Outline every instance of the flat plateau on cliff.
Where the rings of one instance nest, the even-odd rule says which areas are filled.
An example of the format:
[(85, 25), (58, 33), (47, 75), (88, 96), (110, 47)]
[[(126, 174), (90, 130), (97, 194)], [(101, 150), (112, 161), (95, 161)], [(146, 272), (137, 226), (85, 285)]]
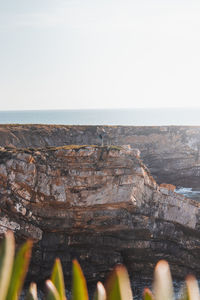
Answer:
[(139, 149), (141, 153), (141, 158), (146, 166), (150, 169), (152, 175), (159, 184), (163, 183), (172, 184), (182, 187), (200, 188), (199, 184), (200, 170), (200, 126), (82, 126), (60, 125), (23, 125), (10, 124), (6, 125), (0, 125), (0, 147), (33, 148), (60, 147), (68, 145), (114, 145), (118, 146), (123, 145), (129, 145), (133, 148)]

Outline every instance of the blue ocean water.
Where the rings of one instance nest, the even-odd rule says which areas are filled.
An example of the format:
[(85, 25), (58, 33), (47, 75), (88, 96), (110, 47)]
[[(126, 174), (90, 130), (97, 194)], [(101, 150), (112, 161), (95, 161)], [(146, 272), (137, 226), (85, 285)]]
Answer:
[(9, 111), (0, 111), (0, 124), (54, 124), (77, 125), (119, 125), (142, 126), (151, 126), (174, 125), (200, 125), (200, 108), (187, 108), (189, 109), (181, 108), (159, 108), (155, 109), (106, 109), (74, 110), (55, 110)]
[(182, 187), (180, 187), (176, 189), (175, 192), (184, 196), (188, 198), (190, 198), (196, 200), (200, 202), (200, 190), (198, 189), (188, 188)]

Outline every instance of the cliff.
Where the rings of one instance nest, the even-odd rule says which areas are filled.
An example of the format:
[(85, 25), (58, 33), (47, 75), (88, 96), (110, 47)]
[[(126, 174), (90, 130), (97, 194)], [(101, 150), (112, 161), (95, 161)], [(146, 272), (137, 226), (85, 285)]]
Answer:
[(73, 144), (87, 145), (85, 144), (106, 145), (122, 145), (129, 144), (133, 148), (138, 148), (141, 152), (141, 157), (143, 161), (147, 166), (158, 183), (170, 183), (179, 186), (199, 188), (200, 164), (200, 127), (190, 126), (169, 126), (145, 127), (123, 126), (71, 126), (39, 125), (0, 125), (0, 147), (13, 146), (19, 148), (28, 148), (26, 147), (41, 148), (52, 146), (54, 147)]
[(46, 149), (24, 149), (0, 148), (0, 235), (9, 228), (15, 232), (18, 243), (28, 237), (33, 238), (35, 245), (29, 278), (38, 281), (49, 276), (55, 257), (60, 257), (63, 264), (65, 277), (70, 277), (71, 261), (75, 256), (80, 261), (87, 278), (91, 281), (103, 278), (116, 263), (123, 262), (128, 268), (130, 273), (137, 277), (147, 277), (152, 275), (154, 264), (163, 257), (169, 261), (173, 274), (177, 277), (183, 277), (189, 272), (200, 276), (200, 221), (199, 204), (194, 201), (183, 197), (164, 187), (159, 187), (139, 157), (139, 151), (126, 146), (122, 147), (108, 146), (74, 146), (52, 147)]

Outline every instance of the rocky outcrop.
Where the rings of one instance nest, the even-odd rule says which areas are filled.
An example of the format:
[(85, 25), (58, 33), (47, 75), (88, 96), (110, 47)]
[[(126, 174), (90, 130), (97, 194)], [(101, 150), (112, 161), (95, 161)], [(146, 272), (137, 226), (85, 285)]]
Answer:
[(71, 261), (75, 256), (79, 260), (89, 281), (100, 279), (117, 263), (122, 262), (128, 267), (129, 273), (137, 277), (147, 277), (152, 275), (154, 264), (163, 257), (169, 261), (173, 274), (177, 277), (184, 277), (188, 271), (200, 276), (200, 221), (199, 204), (194, 201), (177, 194), (164, 187), (159, 187), (139, 157), (139, 151), (129, 147), (70, 146), (43, 149), (0, 149), (0, 235), (9, 228), (14, 231), (18, 242), (28, 237), (32, 238), (35, 244), (29, 278), (37, 281), (49, 276), (55, 257), (59, 256), (62, 260), (65, 277), (70, 277)]
[(84, 145), (88, 144), (103, 145), (120, 145), (129, 144), (134, 148), (141, 150), (141, 158), (150, 170), (155, 179), (159, 184), (164, 183), (173, 184), (177, 186), (191, 187), (200, 188), (199, 184), (200, 172), (200, 127), (193, 126), (167, 126), (145, 127), (123, 126), (77, 126), (33, 125), (0, 125), (0, 146), (16, 147), (23, 148), (31, 147), (36, 148), (43, 148), (49, 146), (60, 146), (72, 144), (80, 144)]
[(161, 185), (160, 183), (160, 187), (163, 188), (167, 188), (168, 190), (175, 191), (176, 190), (176, 186), (175, 185), (162, 183)]

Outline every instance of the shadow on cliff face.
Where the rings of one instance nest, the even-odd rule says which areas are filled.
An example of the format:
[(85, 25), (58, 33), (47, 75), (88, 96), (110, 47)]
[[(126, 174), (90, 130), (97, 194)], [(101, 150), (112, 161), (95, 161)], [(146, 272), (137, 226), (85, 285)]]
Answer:
[[(6, 125), (0, 126), (1, 146), (8, 148), (0, 150), (0, 161), (1, 233), (8, 227), (15, 231), (19, 240), (29, 237), (34, 238), (35, 246), (30, 277), (38, 280), (38, 273), (41, 280), (48, 276), (55, 256), (62, 257), (66, 277), (70, 277), (71, 261), (76, 255), (82, 264), (86, 275), (90, 281), (103, 278), (114, 264), (122, 262), (128, 266), (130, 273), (139, 278), (152, 277), (153, 267), (159, 259), (164, 258), (169, 261), (173, 274), (178, 277), (183, 277), (189, 272), (199, 275), (199, 250), (200, 244), (198, 203), (182, 197), (167, 189), (161, 189), (151, 177), (149, 172), (142, 162), (146, 163), (157, 183), (173, 184), (180, 187), (199, 189), (199, 153), (200, 127), (171, 126), (165, 127), (87, 126)], [(129, 153), (122, 149), (107, 150), (110, 147), (87, 147), (67, 148), (62, 145), (78, 144), (82, 145), (89, 144), (102, 145), (102, 139), (104, 144), (120, 145), (129, 144), (133, 147), (140, 149), (142, 161), (136, 156), (136, 152)], [(14, 150), (12, 146), (27, 149)]]
[(200, 276), (200, 220), (198, 203), (175, 193), (168, 188), (158, 186), (147, 168), (140, 159), (138, 151), (129, 147), (83, 146), (53, 147), (42, 149), (0, 149), (0, 217), (0, 233), (3, 234), (8, 227), (16, 233), (18, 242), (27, 238), (32, 238), (35, 243), (29, 277), (30, 280), (42, 281), (49, 276), (55, 257), (60, 257), (62, 262), (66, 279), (71, 278), (71, 260), (76, 257), (82, 265), (85, 275), (90, 282), (102, 280), (112, 267), (118, 263), (124, 263), (128, 268), (130, 274), (137, 278), (151, 278), (154, 267), (158, 260), (165, 259), (169, 261), (173, 276), (182, 278), (190, 272)]

